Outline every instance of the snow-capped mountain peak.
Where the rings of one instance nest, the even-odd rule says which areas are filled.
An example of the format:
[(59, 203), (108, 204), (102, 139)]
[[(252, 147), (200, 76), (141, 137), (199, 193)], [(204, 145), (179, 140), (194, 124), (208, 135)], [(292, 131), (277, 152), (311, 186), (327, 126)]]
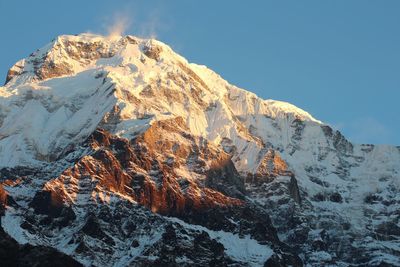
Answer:
[[(48, 161), (57, 158), (74, 144), (84, 139), (102, 122), (105, 127), (111, 127), (106, 118), (118, 116), (119, 123), (112, 125), (112, 132), (125, 137), (132, 137), (155, 120), (179, 117), (184, 117), (192, 134), (204, 137), (218, 145), (226, 138), (237, 140), (239, 147), (246, 153), (258, 153), (263, 148), (258, 141), (249, 148), (246, 141), (260, 139), (247, 132), (245, 124), (251, 124), (256, 128), (270, 118), (290, 118), (321, 124), (306, 112), (288, 103), (270, 100), (264, 100), (251, 93), (231, 85), (206, 67), (188, 63), (184, 58), (174, 53), (170, 47), (154, 39), (141, 39), (133, 36), (117, 37), (107, 37), (90, 34), (83, 34), (78, 36), (66, 35), (60, 36), (25, 59), (18, 62), (10, 69), (6, 84), (1, 90), (3, 104), (1, 112), (3, 120), (0, 130), (1, 139), (0, 147), (4, 151), (10, 150), (21, 151), (14, 153), (4, 153), (1, 162), (2, 166), (11, 166), (36, 163), (44, 159)], [(237, 163), (245, 170), (255, 170), (257, 161)], [(249, 114), (253, 116), (251, 123)]]
[(75, 258), (85, 265), (110, 266), (142, 265), (149, 266), (203, 265), (236, 266), (301, 266), (303, 261), (307, 266), (334, 265), (338, 266), (391, 264), (400, 265), (398, 258), (400, 229), (398, 214), (400, 203), (400, 147), (353, 144), (340, 133), (293, 105), (285, 102), (262, 99), (254, 94), (230, 84), (207, 67), (191, 63), (160, 41), (129, 36), (74, 35), (62, 35), (13, 66), (8, 73), (5, 86), (0, 87), (0, 213), (4, 213), (2, 226), (17, 242), (51, 246)]

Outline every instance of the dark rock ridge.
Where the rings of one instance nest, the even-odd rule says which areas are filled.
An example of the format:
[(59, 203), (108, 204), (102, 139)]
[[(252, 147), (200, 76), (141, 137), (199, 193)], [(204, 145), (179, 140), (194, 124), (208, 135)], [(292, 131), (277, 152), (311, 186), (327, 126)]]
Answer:
[(79, 267), (83, 265), (78, 262), (71, 257), (59, 252), (53, 248), (49, 247), (41, 246), (33, 246), (29, 244), (23, 245), (19, 244), (6, 233), (4, 231), (0, 226), (0, 262), (2, 266), (13, 267), (13, 266), (18, 267), (43, 266), (44, 267)]

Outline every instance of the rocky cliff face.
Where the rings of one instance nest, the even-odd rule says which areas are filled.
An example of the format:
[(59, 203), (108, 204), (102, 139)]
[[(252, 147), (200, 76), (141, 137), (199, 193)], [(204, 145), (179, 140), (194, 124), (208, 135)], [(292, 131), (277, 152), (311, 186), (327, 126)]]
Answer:
[(399, 265), (400, 148), (396, 147), (353, 144), (338, 132), (289, 103), (261, 99), (251, 93), (231, 85), (206, 67), (189, 63), (161, 42), (133, 37), (107, 37), (85, 34), (77, 36), (61, 36), (10, 68), (5, 86), (0, 88), (0, 198), (3, 229), (22, 245), (49, 246), (70, 256), (85, 266), (298, 266)]

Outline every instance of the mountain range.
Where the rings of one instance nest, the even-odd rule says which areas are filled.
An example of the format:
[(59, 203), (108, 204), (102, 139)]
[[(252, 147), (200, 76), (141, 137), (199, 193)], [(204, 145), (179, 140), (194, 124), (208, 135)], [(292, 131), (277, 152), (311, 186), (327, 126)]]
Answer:
[(332, 127), (293, 105), (285, 102), (262, 99), (254, 94), (230, 84), (207, 67), (191, 63), (160, 41), (132, 36), (104, 36), (92, 34), (61, 35), (15, 64), (8, 72), (5, 85), (0, 88), (0, 183), (1, 223), (0, 262), (13, 262), (18, 266), (30, 266), (59, 259), (61, 266), (371, 266), (400, 266), (400, 147), (386, 145), (354, 144)]

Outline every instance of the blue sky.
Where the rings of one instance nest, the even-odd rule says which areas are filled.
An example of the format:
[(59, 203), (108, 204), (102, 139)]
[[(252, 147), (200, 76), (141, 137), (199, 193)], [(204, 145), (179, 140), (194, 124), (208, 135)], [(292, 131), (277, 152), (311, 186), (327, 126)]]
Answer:
[(0, 27), (2, 35), (0, 46), (0, 74), (5, 78), (8, 68), (21, 58), (26, 56), (58, 35), (85, 32), (106, 33), (116, 19), (121, 19), (127, 24), (126, 33), (144, 36), (153, 36), (167, 43), (190, 61), (206, 65), (220, 74), (231, 83), (251, 91), (264, 98), (288, 101), (309, 112), (315, 117), (340, 129), (350, 140), (360, 143), (380, 143), (400, 145), (400, 1), (393, 0), (377, 1), (360, 0), (254, 1), (196, 1), (192, 0), (170, 1), (12, 1), (0, 0)]

